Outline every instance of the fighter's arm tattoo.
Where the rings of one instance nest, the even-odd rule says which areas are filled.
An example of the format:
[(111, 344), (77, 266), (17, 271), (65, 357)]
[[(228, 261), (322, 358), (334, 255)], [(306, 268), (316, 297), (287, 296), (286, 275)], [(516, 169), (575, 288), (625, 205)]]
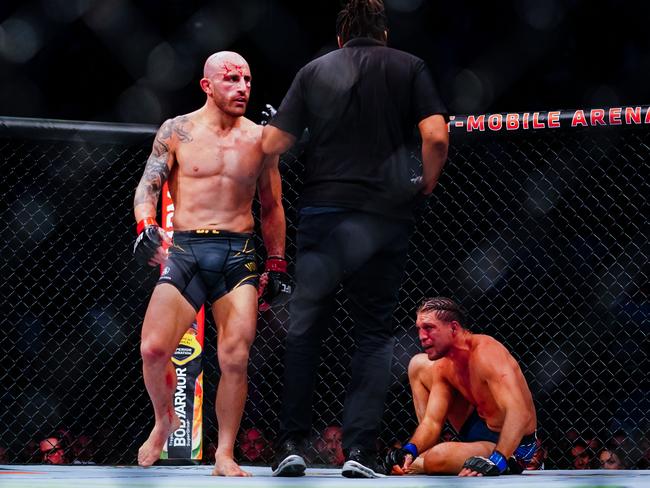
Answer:
[(158, 131), (154, 141), (152, 151), (147, 161), (144, 172), (136, 190), (134, 200), (134, 207), (141, 205), (151, 206), (154, 217), (156, 210), (158, 201), (161, 190), (169, 175), (170, 169), (169, 163), (170, 153), (170, 144), (172, 135), (174, 128), (174, 121), (170, 119), (164, 122)]
[(164, 184), (169, 176), (174, 157), (172, 145), (172, 140), (175, 134), (177, 142), (188, 143), (193, 140), (191, 133), (192, 123), (187, 116), (181, 116), (174, 119), (169, 119), (163, 123), (156, 135), (151, 153), (147, 161), (143, 175), (136, 190), (134, 200), (134, 208), (143, 207), (145, 215), (136, 215), (136, 219), (148, 216), (155, 216), (160, 193)]

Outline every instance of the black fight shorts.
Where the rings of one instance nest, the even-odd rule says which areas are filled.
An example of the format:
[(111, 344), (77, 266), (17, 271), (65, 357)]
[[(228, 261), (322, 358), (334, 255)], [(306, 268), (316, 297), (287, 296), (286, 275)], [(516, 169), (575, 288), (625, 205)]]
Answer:
[(194, 308), (197, 312), (206, 301), (211, 303), (241, 285), (250, 284), (257, 288), (259, 277), (252, 234), (238, 233), (208, 229), (200, 229), (189, 231), (175, 231), (173, 236), (174, 246), (170, 248), (168, 258), (157, 284), (167, 283), (175, 286)]

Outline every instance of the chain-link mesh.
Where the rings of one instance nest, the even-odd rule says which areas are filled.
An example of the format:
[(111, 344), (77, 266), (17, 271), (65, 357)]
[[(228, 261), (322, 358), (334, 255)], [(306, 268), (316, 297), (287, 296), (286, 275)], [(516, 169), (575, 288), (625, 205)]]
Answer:
[[(408, 438), (416, 426), (406, 371), (409, 359), (420, 350), (414, 327), (414, 311), (423, 297), (443, 294), (459, 300), (469, 310), (473, 331), (494, 335), (514, 353), (528, 380), (537, 406), (540, 434), (549, 452), (546, 467), (570, 467), (570, 430), (583, 435), (592, 430), (604, 443), (620, 430), (627, 436), (624, 445), (630, 465), (642, 459), (649, 426), (648, 367), (649, 278), (647, 217), (649, 134), (645, 126), (615, 129), (597, 128), (453, 136), (449, 160), (434, 196), (419, 210), (395, 321), (397, 338), (391, 384), (381, 438), (382, 445)], [(3, 184), (0, 200), (4, 234), (1, 263), (3, 324), (0, 346), (4, 359), (1, 377), (0, 445), (6, 447), (8, 462), (39, 462), (37, 441), (60, 427), (73, 432), (66, 449), (71, 457), (82, 433), (92, 438), (92, 460), (99, 463), (132, 463), (152, 424), (152, 412), (142, 379), (139, 346), (140, 325), (157, 273), (137, 266), (131, 255), (134, 232), (132, 197), (150, 149), (153, 128), (125, 136), (120, 125), (96, 135), (83, 130), (60, 133), (35, 120), (30, 134), (5, 127), (0, 133)], [(284, 340), (288, 318), (286, 310), (273, 310), (262, 315), (250, 362), (250, 390), (242, 427), (256, 427), (271, 441), (277, 432)], [(314, 437), (327, 425), (340, 424), (345, 387), (349, 378), (351, 323), (342, 294), (323, 349), (315, 402)], [(204, 359), (206, 443), (215, 440), (214, 397), (218, 375), (213, 320), (208, 316)], [(287, 256), (295, 256), (296, 205), (302, 165), (296, 157), (286, 154), (281, 165), (288, 230)]]

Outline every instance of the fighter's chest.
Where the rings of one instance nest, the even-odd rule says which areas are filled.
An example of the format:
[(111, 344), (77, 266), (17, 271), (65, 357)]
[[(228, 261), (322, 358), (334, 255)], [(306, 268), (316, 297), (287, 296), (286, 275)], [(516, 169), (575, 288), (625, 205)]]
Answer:
[(462, 394), (461, 395), (475, 405), (480, 402), (480, 399), (484, 396), (487, 386), (485, 382), (478, 374), (467, 367), (462, 367), (460, 368), (450, 368), (447, 373), (448, 380), (452, 387)]
[(189, 143), (181, 145), (176, 152), (176, 157), (179, 173), (184, 176), (195, 177), (201, 177), (222, 176), (244, 181), (257, 179), (261, 169), (262, 159), (262, 153), (259, 143), (245, 138), (230, 138), (218, 140), (205, 138), (196, 139)]

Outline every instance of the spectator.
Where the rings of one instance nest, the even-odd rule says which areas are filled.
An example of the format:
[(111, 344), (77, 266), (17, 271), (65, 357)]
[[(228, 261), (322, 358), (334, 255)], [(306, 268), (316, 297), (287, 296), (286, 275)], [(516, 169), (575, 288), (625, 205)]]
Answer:
[(7, 454), (7, 449), (4, 447), (0, 446), (0, 464), (6, 464), (8, 463)]
[(621, 447), (627, 444), (629, 440), (625, 431), (621, 429), (612, 434), (611, 438), (608, 443), (607, 442), (608, 447)]
[(345, 459), (342, 446), (342, 431), (341, 427), (332, 425), (327, 427), (324, 429), (320, 438), (316, 443), (316, 448), (318, 452), (319, 460), (325, 464), (337, 466), (340, 466), (344, 463)]
[(574, 444), (571, 450), (571, 454), (573, 458), (572, 464), (574, 469), (581, 470), (590, 469), (593, 459), (593, 452), (588, 448), (586, 443), (581, 440), (577, 440)]
[(253, 426), (252, 428), (244, 429), (239, 436), (239, 445), (243, 460), (255, 463), (264, 463), (268, 460), (269, 448), (269, 444), (262, 432)]
[(574, 457), (571, 452), (575, 442), (579, 440), (580, 436), (576, 428), (570, 427), (562, 432), (561, 435), (559, 430), (551, 434), (548, 438), (555, 438), (559, 436), (560, 440), (554, 443), (550, 443), (547, 447), (547, 462), (546, 469), (566, 469), (570, 468)]
[(73, 459), (72, 464), (95, 464), (94, 459), (94, 444), (91, 437), (82, 433), (71, 444), (71, 452)]
[(39, 448), (41, 455), (41, 459), (42, 463), (59, 465), (66, 464), (66, 460), (64, 448), (62, 442), (56, 436), (50, 436), (40, 441)]
[(60, 425), (55, 431), (53, 435), (59, 439), (63, 446), (71, 446), (74, 442), (74, 437), (72, 432), (70, 428), (64, 425)]
[(625, 462), (626, 469), (630, 469), (639, 462), (642, 457), (638, 454), (643, 453), (647, 450), (644, 446), (643, 439), (640, 439), (638, 443), (633, 440), (627, 433), (626, 431), (621, 429), (613, 433), (603, 447), (616, 453), (622, 453), (621, 460)]
[(623, 452), (619, 449), (605, 448), (599, 452), (598, 457), (599, 464), (601, 469), (606, 469), (610, 470), (615, 469), (626, 469)]
[(602, 446), (601, 442), (597, 435), (591, 430), (586, 430), (581, 436), (584, 441), (589, 449), (593, 452), (599, 451)]
[(565, 434), (565, 438), (569, 443), (569, 445), (571, 445), (577, 441), (580, 436), (579, 435), (578, 431), (574, 428), (572, 427), (567, 430)]

